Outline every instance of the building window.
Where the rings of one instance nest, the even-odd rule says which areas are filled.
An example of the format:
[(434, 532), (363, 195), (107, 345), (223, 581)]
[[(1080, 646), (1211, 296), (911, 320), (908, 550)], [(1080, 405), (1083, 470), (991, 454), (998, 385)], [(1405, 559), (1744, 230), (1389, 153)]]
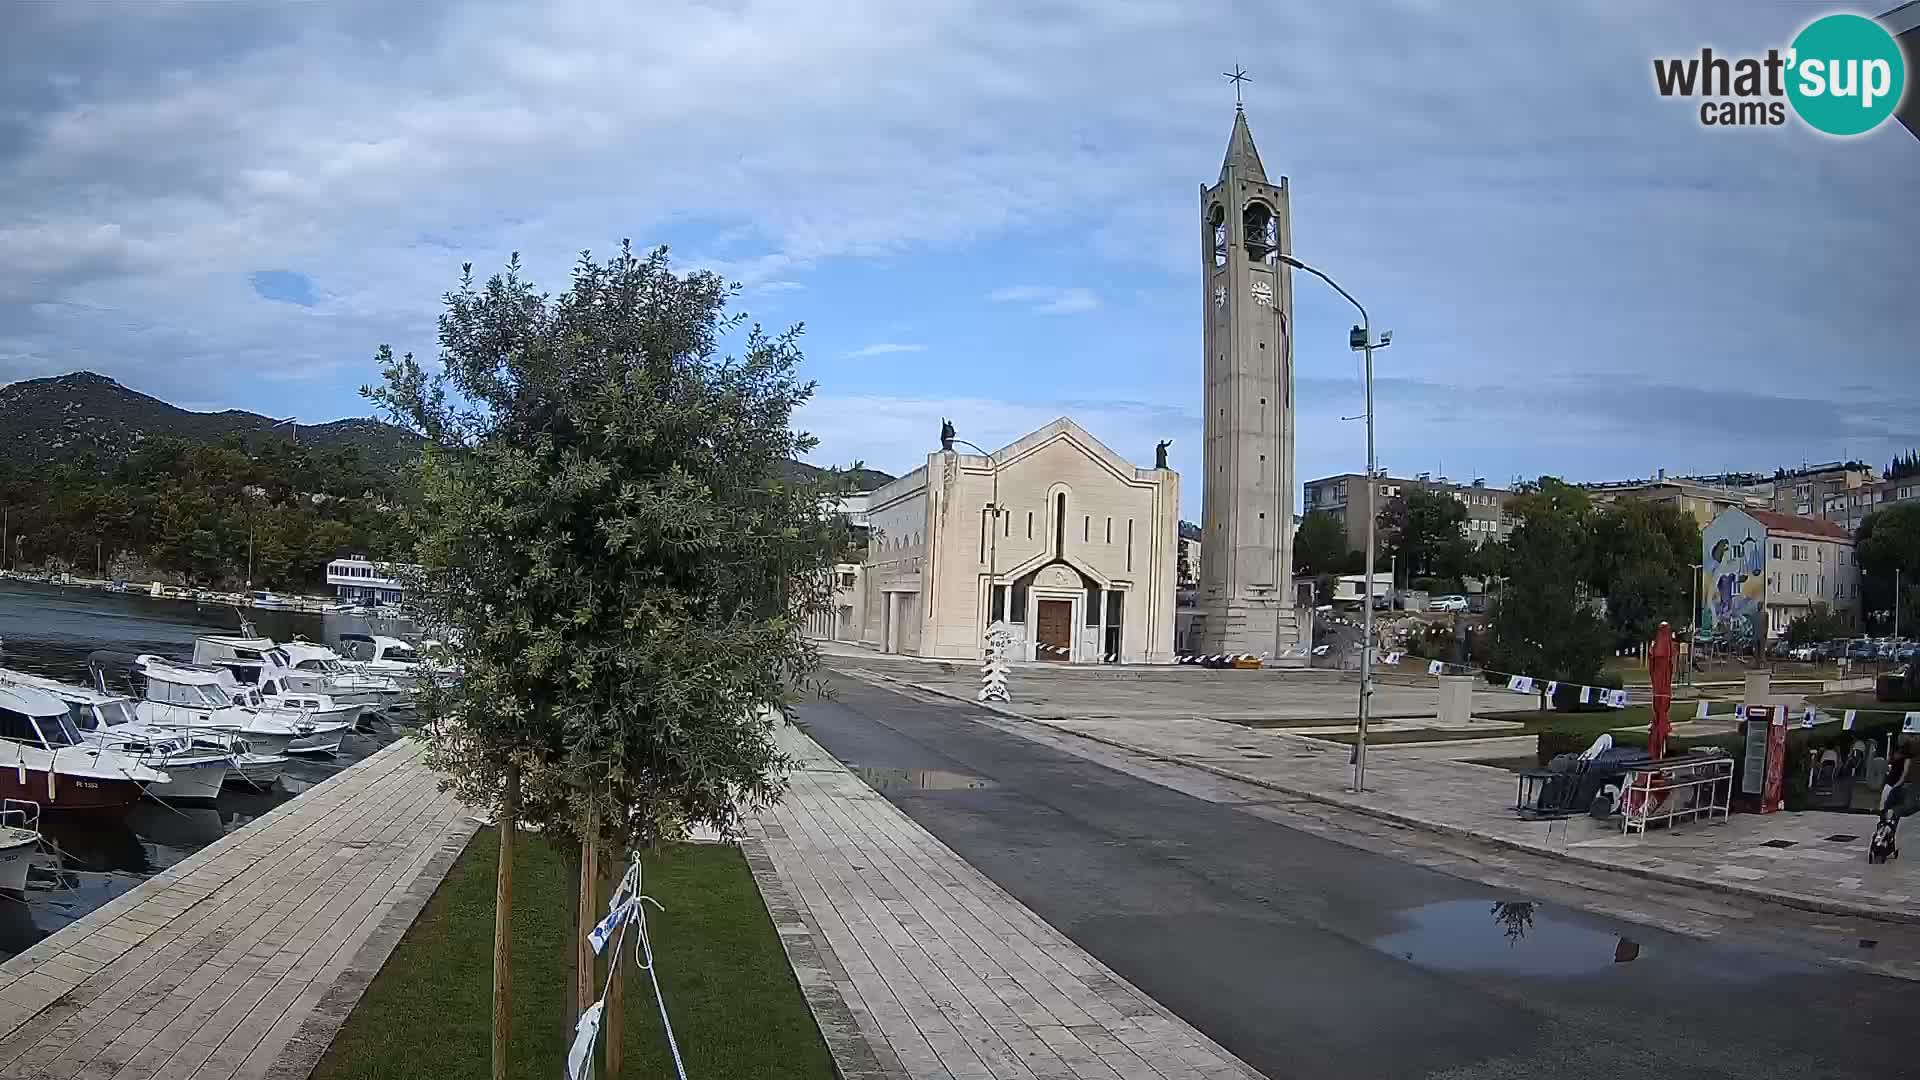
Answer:
[(1027, 538), (1031, 539), (1033, 534), (1034, 515), (1030, 510), (1026, 517), (1026, 530)]
[(1134, 521), (1130, 517), (1127, 521), (1126, 568), (1130, 573), (1133, 568), (1133, 563)]
[(1107, 599), (1107, 625), (1105, 634), (1104, 651), (1114, 662), (1118, 662), (1122, 646), (1123, 603), (1124, 591), (1110, 590), (1106, 593)]
[(1772, 557), (1777, 559), (1781, 557), (1781, 545), (1777, 542), (1772, 545)]
[(995, 585), (993, 589), (990, 622), (1004, 621), (1006, 616), (1006, 608), (1008, 597), (1008, 587), (1004, 585)]
[(1062, 556), (1064, 552), (1065, 521), (1067, 510), (1067, 495), (1063, 492), (1057, 496), (1055, 529), (1056, 535), (1056, 557)]
[(1107, 517), (1105, 525), (1105, 543), (1112, 544), (1112, 530), (1113, 518)]
[(1083, 542), (1090, 542), (1090, 514), (1083, 516)]
[(1016, 581), (1012, 587), (1011, 598), (1012, 607), (1010, 621), (1023, 624), (1026, 620), (1028, 595), (1028, 585), (1023, 581)]

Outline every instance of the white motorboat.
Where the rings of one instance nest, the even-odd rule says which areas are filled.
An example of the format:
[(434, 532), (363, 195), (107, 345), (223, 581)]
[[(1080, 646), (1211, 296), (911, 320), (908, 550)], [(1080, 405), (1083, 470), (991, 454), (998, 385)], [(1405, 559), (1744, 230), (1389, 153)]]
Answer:
[[(287, 747), (287, 753), (333, 754), (337, 752), (345, 735), (355, 729), (364, 706), (339, 704), (324, 694), (285, 693), (269, 696), (269, 690), (277, 689), (270, 679), (266, 690), (240, 686), (236, 680), (223, 683), (230, 698), (240, 706), (309, 727), (310, 733), (295, 739)], [(222, 670), (222, 679), (234, 680), (232, 671)]]
[(39, 831), (39, 806), (32, 801), (0, 800), (0, 892), (20, 893), (25, 891), (29, 871), (42, 843)]
[(0, 682), (0, 798), (31, 800), (52, 811), (122, 813), (139, 799), (148, 785), (168, 781), (168, 775), (146, 766), (138, 758), (86, 742), (71, 720), (65, 703), (46, 691), (30, 686)]
[(136, 718), (151, 726), (196, 735), (204, 733), (235, 736), (245, 741), (249, 752), (271, 756), (282, 755), (293, 740), (314, 734), (312, 726), (236, 704), (226, 691), (233, 675), (225, 669), (171, 661), (148, 654), (133, 656), (123, 653), (95, 652), (88, 660), (103, 690), (107, 671), (122, 667), (130, 684), (143, 696), (135, 707)]
[(341, 662), (349, 672), (390, 678), (400, 687), (407, 690), (416, 689), (423, 678), (438, 674), (422, 653), (403, 640), (385, 635), (348, 634), (340, 634), (341, 645), (352, 653), (352, 657)]
[(227, 773), (228, 782), (237, 782), (262, 790), (270, 788), (279, 780), (289, 760), (285, 755), (273, 755), (254, 753), (246, 753), (237, 756), (234, 768)]
[(150, 768), (166, 773), (168, 780), (148, 785), (146, 794), (168, 801), (216, 799), (234, 755), (228, 748), (198, 745), (182, 732), (151, 727), (137, 719), (132, 699), (23, 672), (0, 669), (0, 684), (28, 685), (45, 691), (65, 703), (70, 717), (84, 742), (133, 757)]
[[(240, 685), (257, 688), (265, 698), (274, 698), (291, 691), (331, 698), (334, 704), (319, 707), (327, 711), (339, 706), (356, 705), (381, 710), (397, 706), (410, 695), (391, 678), (350, 673), (333, 651), (304, 641), (277, 645), (270, 639), (253, 636), (204, 635), (195, 639), (193, 663), (230, 670)], [(321, 717), (318, 723), (334, 723), (339, 717)]]

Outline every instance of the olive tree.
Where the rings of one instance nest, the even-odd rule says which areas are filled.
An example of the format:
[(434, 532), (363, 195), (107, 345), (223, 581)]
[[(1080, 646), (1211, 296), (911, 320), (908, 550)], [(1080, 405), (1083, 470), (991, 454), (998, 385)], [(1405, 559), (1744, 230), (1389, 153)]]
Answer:
[(818, 657), (803, 633), (806, 617), (830, 605), (830, 563), (845, 531), (812, 485), (787, 479), (787, 463), (812, 448), (813, 439), (792, 429), (793, 412), (814, 390), (797, 376), (799, 327), (772, 335), (727, 309), (735, 289), (708, 272), (674, 273), (664, 248), (639, 256), (626, 244), (606, 263), (583, 253), (560, 296), (538, 293), (515, 258), (481, 287), (467, 266), (438, 321), (439, 365), (379, 349), (384, 384), (362, 391), (426, 441), (416, 519), (422, 616), (455, 641), (462, 676), (428, 691), (429, 760), (464, 801), (495, 810), (501, 841), (496, 964), (494, 1075), (504, 1075), (512, 834), (519, 823), (587, 846), (583, 876), (601, 844), (617, 853), (698, 822), (730, 830), (737, 807), (762, 807), (780, 796), (787, 764), (774, 742), (769, 710), (809, 679)]

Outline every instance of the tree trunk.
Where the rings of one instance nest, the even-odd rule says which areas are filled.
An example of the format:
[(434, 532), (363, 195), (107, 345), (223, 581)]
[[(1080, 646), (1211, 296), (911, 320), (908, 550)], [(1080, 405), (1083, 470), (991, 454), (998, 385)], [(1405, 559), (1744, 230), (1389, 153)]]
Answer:
[(519, 800), (520, 777), (517, 765), (509, 764), (506, 776), (506, 786), (498, 828), (498, 865), (496, 877), (496, 915), (494, 928), (491, 1075), (494, 1080), (507, 1080), (511, 1021), (511, 913), (514, 842)]
[(579, 878), (579, 931), (576, 937), (577, 961), (577, 991), (576, 1014), (584, 1014), (598, 998), (596, 956), (587, 940), (587, 933), (599, 922), (597, 819), (590, 814), (587, 837), (583, 840)]
[[(606, 1042), (604, 1080), (618, 1080), (622, 1064), (622, 1051), (624, 998), (623, 989), (625, 967), (621, 964), (621, 958), (610, 958), (610, 980), (605, 1018)], [(627, 927), (622, 950), (629, 959), (634, 953), (637, 943), (633, 938), (638, 929), (630, 923)]]

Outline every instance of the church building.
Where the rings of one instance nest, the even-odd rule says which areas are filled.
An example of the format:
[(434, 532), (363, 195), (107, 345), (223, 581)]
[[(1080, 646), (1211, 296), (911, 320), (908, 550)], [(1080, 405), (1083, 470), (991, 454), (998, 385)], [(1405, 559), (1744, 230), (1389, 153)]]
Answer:
[(1137, 468), (1069, 419), (1061, 418), (987, 456), (957, 452), (949, 431), (924, 465), (871, 493), (868, 506), (869, 550), (862, 572), (861, 642), (883, 652), (971, 661), (982, 658), (987, 627), (1004, 619), (1015, 639), (1011, 658), (1066, 663), (1168, 663), (1172, 661), (1180, 481), (1170, 468)]

